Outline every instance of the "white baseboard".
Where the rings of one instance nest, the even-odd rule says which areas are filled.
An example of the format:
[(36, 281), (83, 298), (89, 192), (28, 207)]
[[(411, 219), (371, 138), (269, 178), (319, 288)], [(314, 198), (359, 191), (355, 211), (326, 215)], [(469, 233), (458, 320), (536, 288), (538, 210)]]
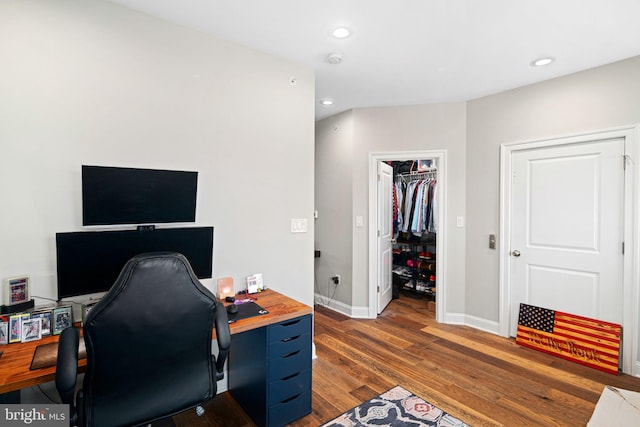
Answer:
[[(489, 320), (474, 316), (467, 315), (463, 313), (444, 313), (444, 323), (448, 324), (465, 325), (494, 334), (499, 335), (499, 326), (498, 322)], [(352, 318), (369, 318), (369, 312), (368, 307), (356, 307), (348, 305), (338, 301), (325, 301), (326, 297), (315, 293), (315, 300), (317, 305), (328, 308)]]
[(333, 300), (327, 301), (326, 297), (316, 293), (314, 296), (314, 298), (316, 305), (328, 308), (352, 318), (369, 318), (368, 311), (368, 307), (356, 307), (348, 305), (338, 301)]
[(495, 321), (492, 321), (474, 316), (466, 315), (465, 316), (464, 324), (471, 327), (487, 332), (497, 335), (500, 335), (499, 330), (499, 323)]
[(465, 315), (462, 313), (450, 313), (446, 312), (448, 313), (444, 313), (444, 323), (448, 324), (463, 325), (465, 324)]

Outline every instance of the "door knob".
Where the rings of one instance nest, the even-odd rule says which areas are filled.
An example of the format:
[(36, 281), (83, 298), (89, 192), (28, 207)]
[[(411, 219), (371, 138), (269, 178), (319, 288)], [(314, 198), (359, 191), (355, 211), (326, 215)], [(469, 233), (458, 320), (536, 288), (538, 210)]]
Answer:
[(512, 250), (512, 255), (515, 257), (519, 257), (521, 254), (522, 253), (518, 250), (514, 250), (513, 252)]

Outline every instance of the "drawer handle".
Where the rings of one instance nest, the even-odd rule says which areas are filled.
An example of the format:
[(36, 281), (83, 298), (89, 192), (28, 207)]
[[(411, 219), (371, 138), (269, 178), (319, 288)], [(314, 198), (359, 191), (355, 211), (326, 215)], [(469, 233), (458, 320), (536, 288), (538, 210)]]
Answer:
[(280, 324), (283, 326), (289, 326), (294, 325), (300, 322), (300, 320), (295, 320), (293, 321), (292, 321), (285, 323)]
[(288, 342), (296, 340), (301, 336), (299, 335), (296, 336), (288, 338), (282, 340), (282, 342)]
[(299, 372), (280, 379), (280, 381), (287, 381), (301, 374)]
[(299, 350), (294, 352), (281, 356), (283, 357), (281, 358), (288, 358), (296, 355), (301, 352)]
[(290, 398), (286, 399), (280, 402), (283, 403), (287, 403), (292, 401), (296, 399), (301, 395), (299, 394), (296, 395)]

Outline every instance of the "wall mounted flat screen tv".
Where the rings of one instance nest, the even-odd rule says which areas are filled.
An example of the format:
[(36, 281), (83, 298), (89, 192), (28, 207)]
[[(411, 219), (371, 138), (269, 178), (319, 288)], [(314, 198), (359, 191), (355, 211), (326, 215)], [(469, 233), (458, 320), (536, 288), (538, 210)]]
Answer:
[(198, 172), (195, 172), (82, 165), (82, 213), (84, 226), (126, 224), (143, 224), (195, 222)]
[(213, 227), (187, 227), (183, 228), (169, 228), (146, 231), (130, 230), (56, 233), (58, 300), (74, 296), (105, 292), (112, 286), (127, 261), (137, 254), (148, 252), (168, 251), (181, 253), (187, 258), (196, 276), (201, 279), (212, 278), (213, 237)]

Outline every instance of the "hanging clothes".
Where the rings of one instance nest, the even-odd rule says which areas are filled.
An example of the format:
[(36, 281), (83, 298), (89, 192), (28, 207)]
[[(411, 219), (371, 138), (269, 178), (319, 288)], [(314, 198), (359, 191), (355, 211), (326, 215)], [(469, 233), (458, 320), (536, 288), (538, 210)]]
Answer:
[(424, 233), (437, 233), (436, 227), (437, 221), (436, 215), (437, 209), (436, 203), (437, 189), (437, 181), (436, 177), (430, 177), (422, 179), (423, 174), (419, 174), (415, 180), (411, 180), (411, 176), (402, 176), (394, 182), (394, 233), (396, 238), (400, 232), (409, 233), (420, 236)]

